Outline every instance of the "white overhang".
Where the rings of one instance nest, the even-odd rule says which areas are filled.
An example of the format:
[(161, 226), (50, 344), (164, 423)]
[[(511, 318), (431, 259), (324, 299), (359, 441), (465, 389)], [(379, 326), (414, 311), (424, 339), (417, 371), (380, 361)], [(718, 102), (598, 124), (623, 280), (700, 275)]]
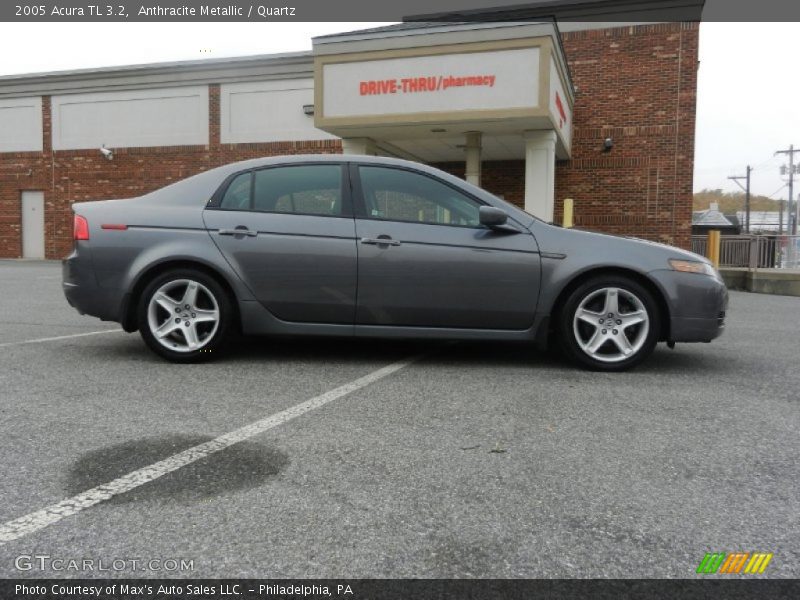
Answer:
[(395, 149), (420, 160), (434, 162), (464, 159), (465, 133), (475, 131), (483, 133), (483, 160), (505, 160), (525, 157), (523, 131), (554, 130), (557, 134), (557, 153), (560, 159), (570, 155), (574, 91), (555, 22), (520, 23), (405, 23), (395, 26), (314, 38), (315, 108), (315, 127), (344, 138), (370, 138), (380, 147)]

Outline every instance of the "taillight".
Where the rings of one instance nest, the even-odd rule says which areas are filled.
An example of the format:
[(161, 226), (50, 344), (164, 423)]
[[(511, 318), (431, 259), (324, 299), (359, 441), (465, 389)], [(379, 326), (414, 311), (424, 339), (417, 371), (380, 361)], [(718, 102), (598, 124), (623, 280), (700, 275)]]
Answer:
[(74, 226), (73, 230), (74, 234), (74, 240), (90, 240), (88, 222), (85, 218), (81, 216), (76, 214), (74, 217)]

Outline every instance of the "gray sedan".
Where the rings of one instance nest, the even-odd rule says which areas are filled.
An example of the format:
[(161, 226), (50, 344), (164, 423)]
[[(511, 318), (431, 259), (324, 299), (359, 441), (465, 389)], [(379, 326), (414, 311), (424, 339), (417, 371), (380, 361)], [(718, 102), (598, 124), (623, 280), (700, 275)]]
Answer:
[(180, 363), (218, 356), (235, 333), (254, 335), (296, 335), (398, 338), (522, 340), (545, 346), (553, 339), (576, 363), (597, 370), (622, 370), (638, 364), (650, 354), (658, 342), (708, 342), (722, 333), (728, 293), (718, 273), (704, 257), (665, 245), (557, 227), (541, 221), (481, 189), (434, 168), (395, 159), (342, 155), (278, 157), (253, 160), (216, 168), (138, 198), (74, 204), (74, 252), (63, 261), (63, 286), (68, 302), (80, 312), (120, 323), (126, 332), (139, 331), (146, 344), (161, 357)]

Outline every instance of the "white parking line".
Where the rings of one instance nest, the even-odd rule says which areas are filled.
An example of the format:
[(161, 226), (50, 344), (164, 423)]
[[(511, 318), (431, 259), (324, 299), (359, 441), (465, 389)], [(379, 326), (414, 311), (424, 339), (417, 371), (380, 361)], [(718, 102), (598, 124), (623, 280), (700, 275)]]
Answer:
[(124, 493), (203, 458), (278, 426), (371, 384), (400, 370), (421, 358), (416, 356), (389, 365), (299, 404), (169, 457), (75, 496), (0, 525), (0, 544), (17, 539), (37, 531), (117, 495)]
[(105, 330), (82, 333), (60, 336), (13, 342), (0, 343), (0, 348), (18, 345), (41, 343), (79, 337), (111, 333), (122, 332), (122, 329), (112, 329), (110, 330)]

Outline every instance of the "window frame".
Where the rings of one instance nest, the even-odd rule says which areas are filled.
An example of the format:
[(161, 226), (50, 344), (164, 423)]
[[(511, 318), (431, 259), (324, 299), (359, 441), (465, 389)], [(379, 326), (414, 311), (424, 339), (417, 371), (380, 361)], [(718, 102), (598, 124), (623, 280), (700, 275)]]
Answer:
[(368, 167), (389, 169), (409, 172), (416, 175), (430, 179), (451, 189), (476, 203), (478, 207), (491, 205), (463, 189), (434, 175), (403, 165), (394, 165), (373, 163), (354, 162), (350, 164), (350, 175), (354, 209), (356, 218), (377, 221), (443, 227), (449, 227), (475, 230), (488, 229), (485, 225), (480, 224), (474, 225), (466, 225), (407, 220), (377, 217), (368, 214), (359, 169), (361, 167)]
[[(242, 171), (228, 177), (218, 191), (219, 196), (217, 206), (218, 209), (228, 211), (248, 211), (253, 203), (253, 186), (254, 180), (252, 171)], [(249, 175), (249, 194), (248, 207), (247, 209), (239, 208), (222, 208), (221, 204), (234, 182), (242, 175)]]
[[(205, 209), (229, 212), (243, 212), (255, 214), (309, 216), (327, 218), (342, 218), (353, 219), (354, 215), (350, 181), (346, 162), (311, 161), (299, 163), (285, 163), (255, 167), (238, 171), (226, 177), (207, 204)], [(331, 214), (296, 212), (254, 210), (255, 178), (257, 172), (281, 168), (289, 168), (308, 167), (311, 166), (318, 166), (339, 167), (340, 173), (341, 214)], [(222, 207), (221, 203), (230, 185), (240, 176), (249, 173), (250, 175), (250, 199), (248, 208), (230, 208)]]

